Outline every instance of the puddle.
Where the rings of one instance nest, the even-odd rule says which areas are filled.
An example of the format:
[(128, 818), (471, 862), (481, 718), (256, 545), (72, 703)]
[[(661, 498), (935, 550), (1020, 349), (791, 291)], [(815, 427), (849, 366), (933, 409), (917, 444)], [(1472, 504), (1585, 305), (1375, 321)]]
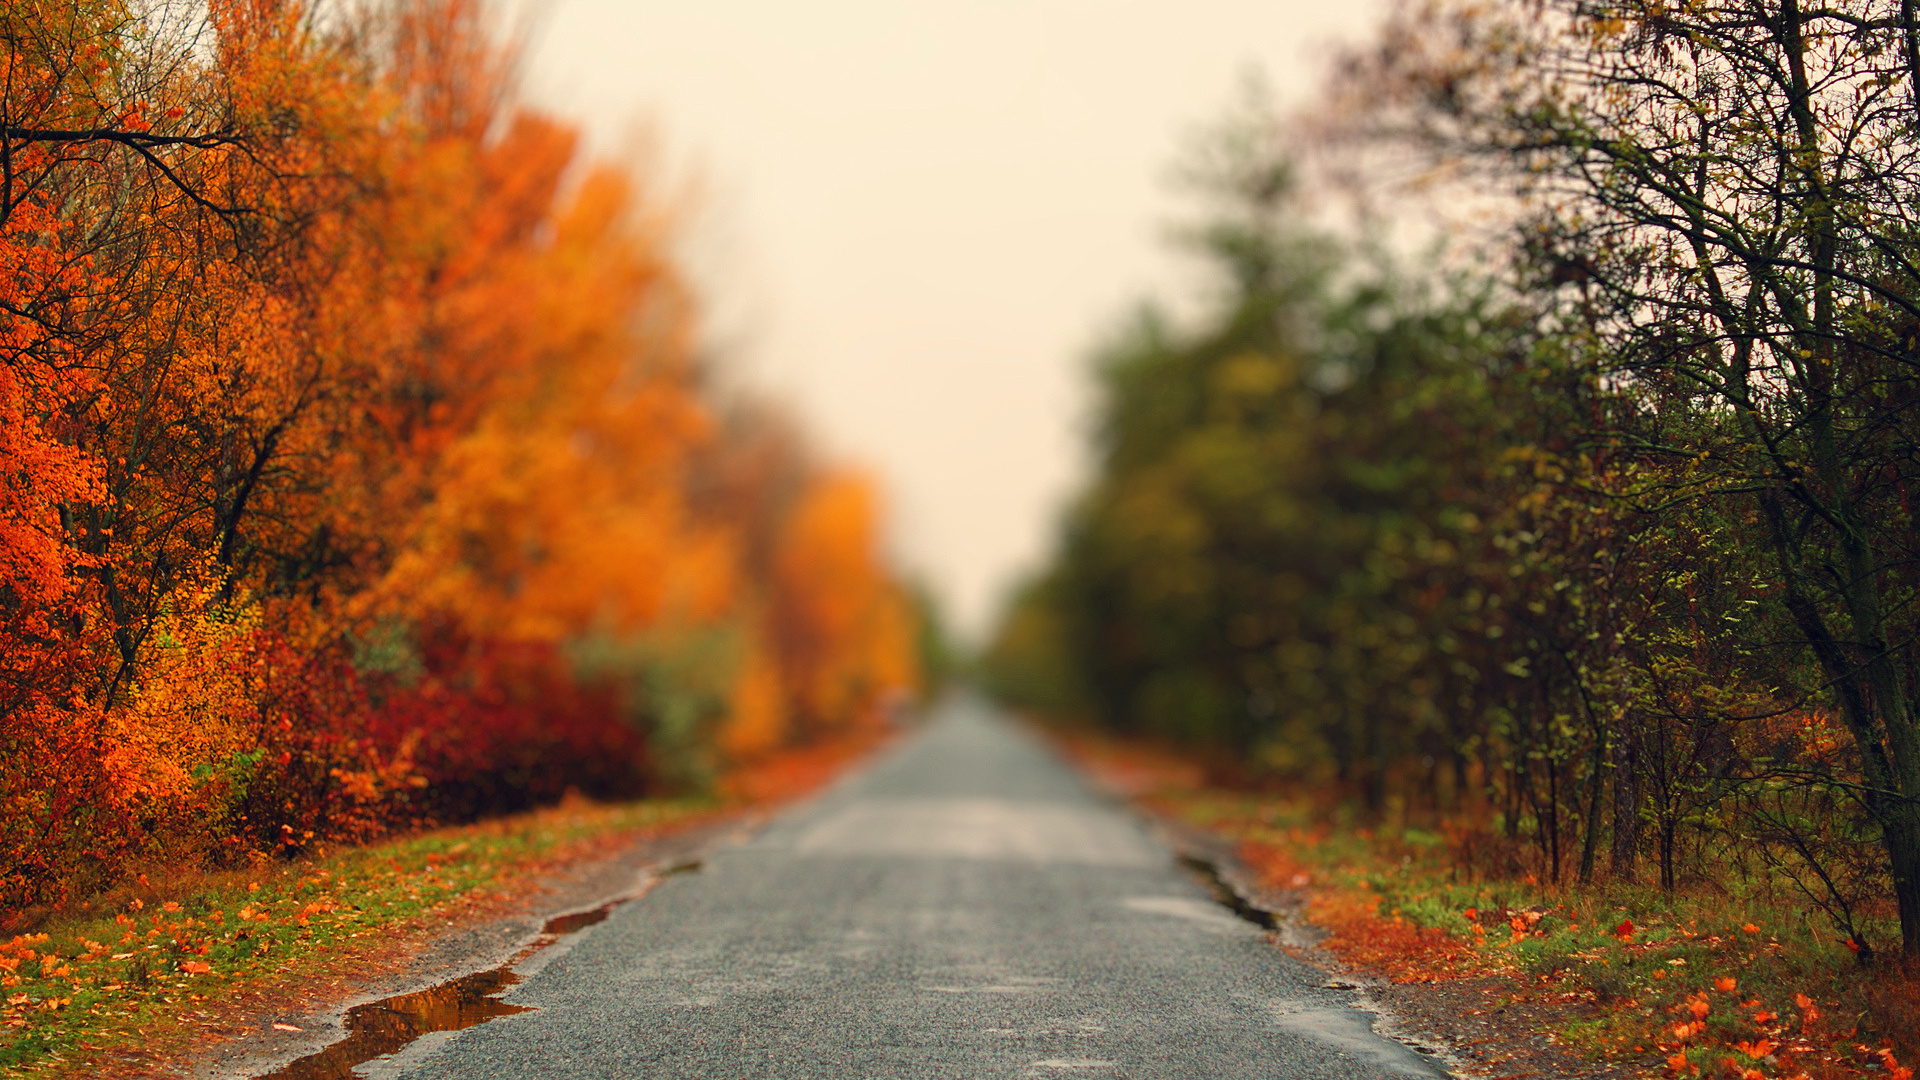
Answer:
[(454, 980), (423, 991), (397, 996), (352, 1008), (346, 1018), (349, 1037), (319, 1052), (297, 1060), (258, 1080), (347, 1080), (355, 1066), (393, 1052), (429, 1032), (459, 1030), (501, 1016), (530, 1011), (528, 1007), (509, 1004), (498, 997), (519, 980), (509, 965)]
[[(640, 897), (643, 892), (617, 898), (590, 910), (560, 915), (548, 920), (542, 927), (543, 938), (530, 945), (527, 951), (515, 959), (515, 963), (559, 938), (605, 921), (614, 909)], [(654, 874), (651, 883), (670, 877), (699, 871), (703, 866), (702, 860), (692, 860), (673, 865)]]
[(1201, 879), (1218, 903), (1237, 916), (1266, 930), (1274, 930), (1280, 927), (1280, 921), (1273, 913), (1253, 905), (1222, 879), (1216, 864), (1211, 860), (1191, 855), (1182, 855), (1178, 858), (1182, 865)]
[(533, 1007), (510, 1004), (500, 997), (521, 980), (513, 969), (525, 960), (571, 934), (606, 920), (613, 910), (644, 895), (659, 879), (700, 870), (703, 864), (697, 860), (677, 864), (655, 873), (644, 889), (589, 910), (560, 915), (546, 921), (539, 936), (501, 966), (445, 982), (431, 988), (353, 1007), (346, 1015), (347, 1038), (253, 1080), (353, 1080), (355, 1067), (394, 1053), (428, 1033), (462, 1030), (503, 1016), (532, 1011)]

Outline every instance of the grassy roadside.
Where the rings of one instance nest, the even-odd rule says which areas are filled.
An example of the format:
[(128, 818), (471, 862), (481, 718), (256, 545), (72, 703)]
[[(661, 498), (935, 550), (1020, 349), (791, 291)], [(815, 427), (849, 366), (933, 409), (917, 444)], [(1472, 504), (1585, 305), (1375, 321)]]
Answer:
[(1304, 919), (1329, 933), (1323, 946), (1349, 967), (1399, 983), (1490, 982), (1486, 1011), (1522, 1003), (1551, 1018), (1553, 1042), (1580, 1056), (1621, 1066), (1629, 1075), (1823, 1079), (1866, 1076), (1910, 1080), (1920, 1048), (1920, 972), (1887, 960), (1864, 969), (1818, 912), (1705, 889), (1668, 895), (1645, 887), (1555, 884), (1485, 876), (1455, 857), (1446, 836), (1409, 827), (1370, 829), (1339, 820), (1302, 800), (1208, 787), (1193, 764), (1149, 748), (1078, 736), (1063, 741), (1069, 754), (1101, 781), (1155, 812), (1228, 839), (1265, 886), (1302, 897)]
[(867, 739), (782, 754), (725, 778), (719, 796), (603, 805), (576, 803), (490, 821), (317, 853), (308, 859), (219, 873), (153, 870), (30, 933), (0, 942), (0, 1072), (10, 1076), (48, 1078), (149, 1073), (203, 1045), (259, 1027), (259, 1014), (297, 1012), (395, 965), (436, 933), (521, 909), (544, 875), (613, 852), (641, 838), (712, 823), (799, 796), (822, 784), (873, 747)]

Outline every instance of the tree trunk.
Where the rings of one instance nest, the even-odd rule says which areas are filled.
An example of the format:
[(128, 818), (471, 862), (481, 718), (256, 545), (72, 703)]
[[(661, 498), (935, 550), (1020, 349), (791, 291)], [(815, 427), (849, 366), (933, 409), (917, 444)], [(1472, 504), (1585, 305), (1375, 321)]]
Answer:
[(1629, 884), (1636, 880), (1636, 859), (1640, 843), (1641, 822), (1640, 811), (1640, 779), (1637, 769), (1637, 755), (1632, 738), (1622, 737), (1613, 745), (1614, 773), (1610, 871), (1614, 880)]
[(1584, 823), (1579, 872), (1579, 882), (1584, 885), (1592, 883), (1595, 866), (1602, 798), (1606, 785), (1605, 739), (1603, 732), (1597, 732), (1592, 764), (1588, 802)]
[(1903, 802), (1899, 806), (1890, 808), (1882, 825), (1883, 842), (1888, 854), (1901, 928), (1903, 956), (1920, 955), (1920, 814), (1912, 804)]

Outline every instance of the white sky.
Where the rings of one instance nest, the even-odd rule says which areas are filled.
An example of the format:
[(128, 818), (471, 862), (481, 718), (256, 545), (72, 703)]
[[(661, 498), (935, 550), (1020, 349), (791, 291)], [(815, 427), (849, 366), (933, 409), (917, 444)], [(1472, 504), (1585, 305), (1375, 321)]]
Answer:
[(532, 98), (586, 124), (600, 146), (619, 149), (643, 123), (661, 140), (668, 162), (702, 177), (704, 210), (694, 234), (694, 265), (726, 363), (740, 380), (791, 403), (829, 456), (862, 462), (882, 479), (892, 506), (891, 545), (901, 563), (930, 581), (964, 634), (984, 634), (1007, 587), (1046, 556), (1058, 511), (1082, 474), (1087, 349), (1143, 294), (1175, 292), (1182, 265), (1159, 240), (1177, 205), (1164, 182), (1183, 140), (1227, 111), (1247, 70), (1259, 68), (1284, 107), (1308, 103), (1330, 43), (1363, 38), (1382, 9), (1378, 0), (1310, 3), (1303, 0), (678, 0), (544, 0), (525, 75)]

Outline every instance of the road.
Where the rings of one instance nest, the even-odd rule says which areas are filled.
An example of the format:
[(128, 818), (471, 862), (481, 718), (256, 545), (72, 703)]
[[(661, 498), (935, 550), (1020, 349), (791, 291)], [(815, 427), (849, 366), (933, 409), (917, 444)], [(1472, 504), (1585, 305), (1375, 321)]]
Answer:
[(1429, 1078), (1444, 1075), (1425, 1058), (1378, 1034), (1319, 971), (1286, 956), (1260, 930), (1217, 905), (1130, 813), (1089, 792), (1077, 777), (980, 699), (958, 698), (943, 706), (924, 733), (850, 780), (772, 823), (747, 843), (716, 852), (700, 872), (674, 876), (545, 960), (507, 998), (534, 1010), (426, 1041), (375, 1069), (376, 1075), (416, 1078), (945, 1078), (1082, 1076), (1090, 1078)]

